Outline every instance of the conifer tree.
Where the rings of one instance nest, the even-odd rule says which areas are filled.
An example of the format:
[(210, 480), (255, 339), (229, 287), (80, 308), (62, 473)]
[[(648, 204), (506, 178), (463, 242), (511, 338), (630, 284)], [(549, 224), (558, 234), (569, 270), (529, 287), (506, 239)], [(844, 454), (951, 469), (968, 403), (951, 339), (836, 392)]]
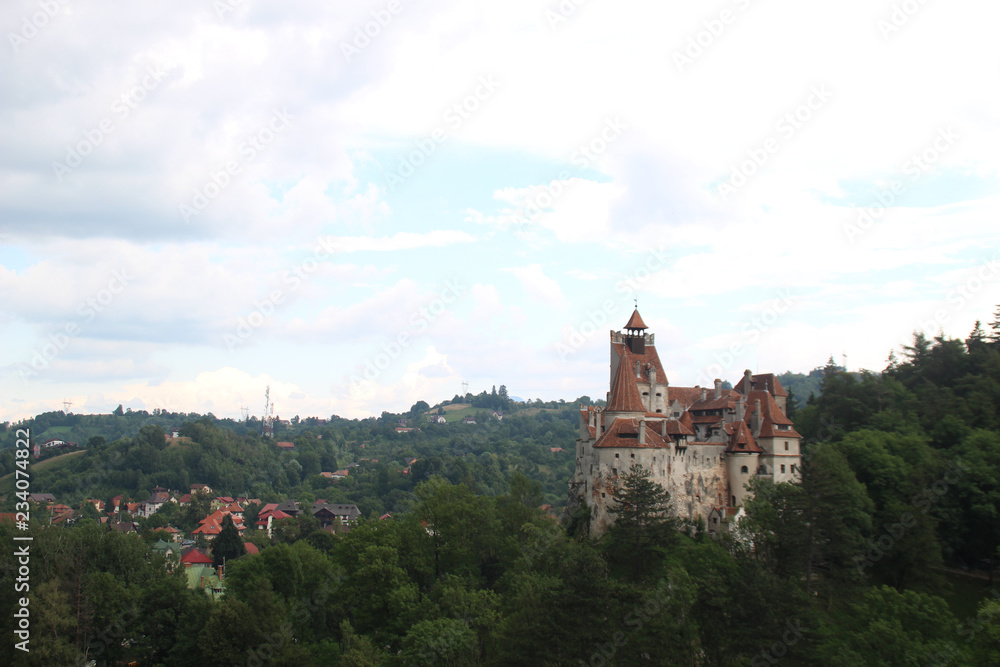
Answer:
[(650, 559), (657, 547), (662, 546), (672, 540), (676, 531), (677, 520), (670, 515), (670, 498), (664, 487), (651, 479), (652, 473), (638, 464), (633, 464), (629, 470), (621, 476), (620, 484), (613, 494), (614, 504), (608, 511), (617, 518), (609, 533), (613, 551), (631, 551), (635, 580), (641, 579), (644, 571), (644, 564)]
[(244, 555), (246, 551), (237, 529), (230, 515), (226, 515), (223, 520), (221, 531), (214, 541), (213, 546), (213, 561), (216, 567), (222, 565), (225, 560), (231, 560)]
[(994, 346), (1000, 347), (1000, 305), (998, 305), (995, 312), (993, 321), (990, 326), (991, 330), (989, 337), (989, 343)]

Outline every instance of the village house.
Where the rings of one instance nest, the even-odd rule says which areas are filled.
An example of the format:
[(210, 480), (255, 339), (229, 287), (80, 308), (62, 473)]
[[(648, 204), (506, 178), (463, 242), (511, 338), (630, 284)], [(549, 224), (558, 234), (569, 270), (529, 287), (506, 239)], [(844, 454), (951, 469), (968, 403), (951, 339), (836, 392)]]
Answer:
[(357, 519), (360, 515), (360, 511), (355, 504), (337, 504), (321, 503), (317, 502), (313, 507), (312, 511), (312, 515), (320, 521), (321, 527), (325, 529), (333, 527), (338, 520), (344, 530), (348, 529)]
[(43, 453), (51, 451), (66, 451), (78, 448), (79, 444), (76, 442), (63, 440), (56, 438), (51, 438), (39, 442), (35, 442), (32, 447), (32, 452), (35, 459), (39, 458)]
[(150, 498), (143, 502), (138, 504), (136, 515), (147, 518), (151, 516), (155, 513), (167, 502), (177, 502), (176, 498), (173, 498), (167, 490), (161, 487), (155, 487), (152, 492)]
[(256, 526), (257, 530), (266, 530), (268, 537), (272, 536), (274, 522), (279, 520), (292, 518), (292, 515), (280, 510), (278, 503), (268, 503), (262, 507), (258, 515)]

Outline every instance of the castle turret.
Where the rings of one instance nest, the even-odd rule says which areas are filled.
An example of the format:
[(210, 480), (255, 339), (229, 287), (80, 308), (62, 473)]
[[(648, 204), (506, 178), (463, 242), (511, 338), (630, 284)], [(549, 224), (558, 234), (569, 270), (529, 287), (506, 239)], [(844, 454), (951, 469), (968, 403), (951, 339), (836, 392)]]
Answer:
[(636, 354), (645, 354), (645, 337), (644, 332), (647, 327), (639, 314), (637, 309), (635, 309), (625, 326), (627, 332), (627, 343), (630, 350)]

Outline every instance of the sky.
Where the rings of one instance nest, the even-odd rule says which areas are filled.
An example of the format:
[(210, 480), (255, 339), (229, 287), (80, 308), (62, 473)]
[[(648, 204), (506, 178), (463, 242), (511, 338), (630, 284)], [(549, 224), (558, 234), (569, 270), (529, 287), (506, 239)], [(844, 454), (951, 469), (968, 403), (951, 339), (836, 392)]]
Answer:
[(882, 370), (916, 332), (965, 338), (979, 319), (988, 326), (1000, 301), (1000, 104), (997, 2), (723, 0), (701, 3), (604, 1), (270, 2), (243, 0), (154, 3), (7, 0), (0, 10), (0, 335), (0, 422), (54, 410), (99, 414), (125, 408), (260, 416), (268, 386), (275, 416), (365, 417), (440, 401), (505, 385), (512, 396), (543, 400), (605, 397), (609, 381), (609, 332), (622, 329), (637, 302), (673, 386), (710, 385), (716, 376), (735, 383), (744, 372), (807, 372), (833, 357), (851, 369)]

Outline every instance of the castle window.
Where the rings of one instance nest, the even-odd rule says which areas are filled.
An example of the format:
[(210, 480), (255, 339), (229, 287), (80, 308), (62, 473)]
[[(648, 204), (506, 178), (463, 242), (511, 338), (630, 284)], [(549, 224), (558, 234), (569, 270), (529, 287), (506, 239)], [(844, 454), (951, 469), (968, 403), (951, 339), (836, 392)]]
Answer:
[(619, 459), (619, 455), (617, 452), (615, 455), (616, 460), (618, 457)]
[(794, 474), (796, 473), (796, 467), (793, 463), (793, 465), (791, 465), (791, 473)]
[(741, 473), (744, 474), (748, 474), (748, 467), (746, 466), (742, 466), (741, 469)]
[(630, 456), (631, 459), (634, 459), (635, 458), (635, 454), (633, 452)]
[(604, 499), (606, 495), (603, 491), (601, 494), (602, 499), (603, 497)]
[(785, 451), (788, 451), (789, 449), (789, 442), (787, 441), (784, 442), (784, 447)]
[(785, 473), (785, 465), (781, 465), (780, 467), (781, 473)]
[(614, 468), (612, 469), (613, 475), (617, 475), (618, 473), (618, 469), (616, 468)]

